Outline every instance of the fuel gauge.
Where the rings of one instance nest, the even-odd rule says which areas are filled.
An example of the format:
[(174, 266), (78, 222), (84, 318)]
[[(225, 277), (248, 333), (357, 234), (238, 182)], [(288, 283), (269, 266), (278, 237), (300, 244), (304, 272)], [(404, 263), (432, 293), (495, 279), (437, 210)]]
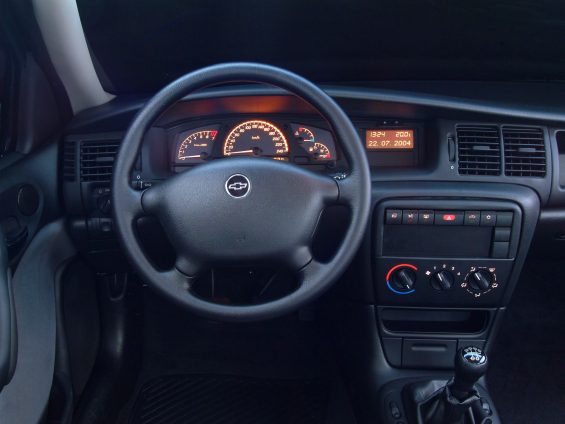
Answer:
[(307, 150), (310, 154), (314, 160), (331, 160), (332, 158), (330, 151), (326, 145), (318, 142), (315, 142), (308, 146)]

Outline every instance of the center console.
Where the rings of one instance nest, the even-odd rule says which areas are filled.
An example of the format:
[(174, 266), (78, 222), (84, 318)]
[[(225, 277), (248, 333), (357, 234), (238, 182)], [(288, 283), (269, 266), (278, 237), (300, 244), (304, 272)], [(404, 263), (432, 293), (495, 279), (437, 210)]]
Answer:
[[(378, 408), (383, 422), (400, 423), (420, 422), (424, 423), (439, 422), (437, 408), (450, 408), (454, 360), (460, 352), (471, 349), (489, 352), (501, 318), (517, 283), (539, 214), (539, 199), (531, 190), (516, 186), (482, 186), (479, 192), (474, 185), (460, 184), (456, 185), (424, 183), (407, 184), (383, 185), (376, 196), (372, 229), (372, 278), (376, 300), (375, 308), (379, 342), (383, 357), (379, 367), (378, 380), (383, 382), (379, 392)], [(455, 401), (457, 405), (469, 403), (475, 405), (453, 422), (498, 422), (495, 409), (487, 389), (485, 380), (481, 378), (474, 387), (473, 396)]]
[(404, 368), (451, 368), (456, 349), (470, 345), (484, 347), (497, 312), (510, 281), (521, 239), (522, 210), (515, 202), (501, 201), (434, 199), (383, 200), (376, 208), (374, 221), (374, 283), (378, 301), (378, 319), (385, 355), (391, 365)]

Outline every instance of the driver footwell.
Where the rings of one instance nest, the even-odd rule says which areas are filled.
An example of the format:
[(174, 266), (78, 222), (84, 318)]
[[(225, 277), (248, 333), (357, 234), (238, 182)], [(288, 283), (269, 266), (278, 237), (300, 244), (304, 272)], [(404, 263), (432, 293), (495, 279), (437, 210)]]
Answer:
[(143, 360), (134, 392), (127, 404), (123, 406), (118, 419), (119, 424), (158, 424), (167, 423), (229, 424), (250, 423), (293, 424), (347, 424), (356, 422), (348, 395), (333, 355), (329, 336), (331, 331), (313, 311), (264, 322), (241, 324), (222, 323), (198, 318), (154, 294), (151, 290), (145, 290), (144, 303), (144, 327)]
[(289, 424), (324, 423), (328, 404), (328, 382), (322, 379), (302, 380), (263, 379), (234, 376), (202, 375), (171, 375), (156, 378), (146, 383), (140, 390), (131, 415), (130, 422), (144, 424), (177, 423), (195, 424), (230, 423), (272, 423)]

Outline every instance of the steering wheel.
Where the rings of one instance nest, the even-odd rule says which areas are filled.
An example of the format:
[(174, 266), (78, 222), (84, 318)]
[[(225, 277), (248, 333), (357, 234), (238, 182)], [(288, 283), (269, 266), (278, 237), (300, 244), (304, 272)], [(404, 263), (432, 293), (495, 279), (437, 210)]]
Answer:
[[(370, 172), (364, 148), (357, 131), (343, 110), (316, 85), (293, 73), (276, 67), (255, 63), (229, 63), (211, 66), (188, 74), (171, 83), (151, 98), (133, 120), (122, 142), (115, 161), (112, 186), (112, 196), (115, 230), (130, 261), (143, 280), (190, 310), (208, 318), (227, 321), (254, 321), (276, 317), (293, 311), (319, 296), (335, 282), (348, 266), (360, 245), (366, 230), (370, 208)], [(131, 173), (145, 134), (158, 117), (168, 108), (193, 91), (210, 86), (233, 82), (263, 83), (283, 89), (311, 104), (327, 122), (340, 142), (349, 165), (349, 172), (337, 178), (314, 173), (295, 165), (271, 159), (251, 158), (232, 158), (212, 161), (175, 175), (143, 191), (134, 190), (130, 184)], [(279, 265), (294, 271), (299, 283), (297, 288), (286, 296), (266, 303), (238, 306), (213, 303), (197, 296), (192, 289), (195, 278), (205, 270), (217, 265), (238, 265), (256, 263)], [(347, 205), (351, 211), (350, 223), (341, 243), (333, 257), (326, 264), (316, 260), (312, 255), (311, 242), (322, 211), (333, 203)], [(175, 266), (169, 270), (158, 270), (145, 255), (136, 234), (136, 219), (144, 215), (153, 215), (158, 219), (176, 253)]]

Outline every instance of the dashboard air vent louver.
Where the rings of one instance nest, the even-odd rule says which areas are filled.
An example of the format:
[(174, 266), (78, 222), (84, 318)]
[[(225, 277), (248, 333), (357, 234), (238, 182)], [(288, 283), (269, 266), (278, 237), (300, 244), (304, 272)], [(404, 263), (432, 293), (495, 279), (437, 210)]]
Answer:
[(80, 176), (81, 182), (102, 182), (107, 183), (111, 181), (114, 161), (116, 154), (120, 144), (120, 140), (97, 140), (81, 141), (80, 146)]
[(505, 174), (508, 176), (533, 177), (544, 177), (546, 174), (546, 154), (544, 134), (541, 128), (515, 127), (502, 127), (502, 135), (504, 148), (505, 166)]
[(458, 166), (459, 174), (466, 175), (500, 175), (501, 171), (501, 150), (499, 129), (495, 126), (478, 126), (465, 125), (463, 126), (457, 126)]
[(63, 177), (64, 181), (74, 182), (76, 179), (76, 143), (73, 141), (65, 141), (63, 148)]

